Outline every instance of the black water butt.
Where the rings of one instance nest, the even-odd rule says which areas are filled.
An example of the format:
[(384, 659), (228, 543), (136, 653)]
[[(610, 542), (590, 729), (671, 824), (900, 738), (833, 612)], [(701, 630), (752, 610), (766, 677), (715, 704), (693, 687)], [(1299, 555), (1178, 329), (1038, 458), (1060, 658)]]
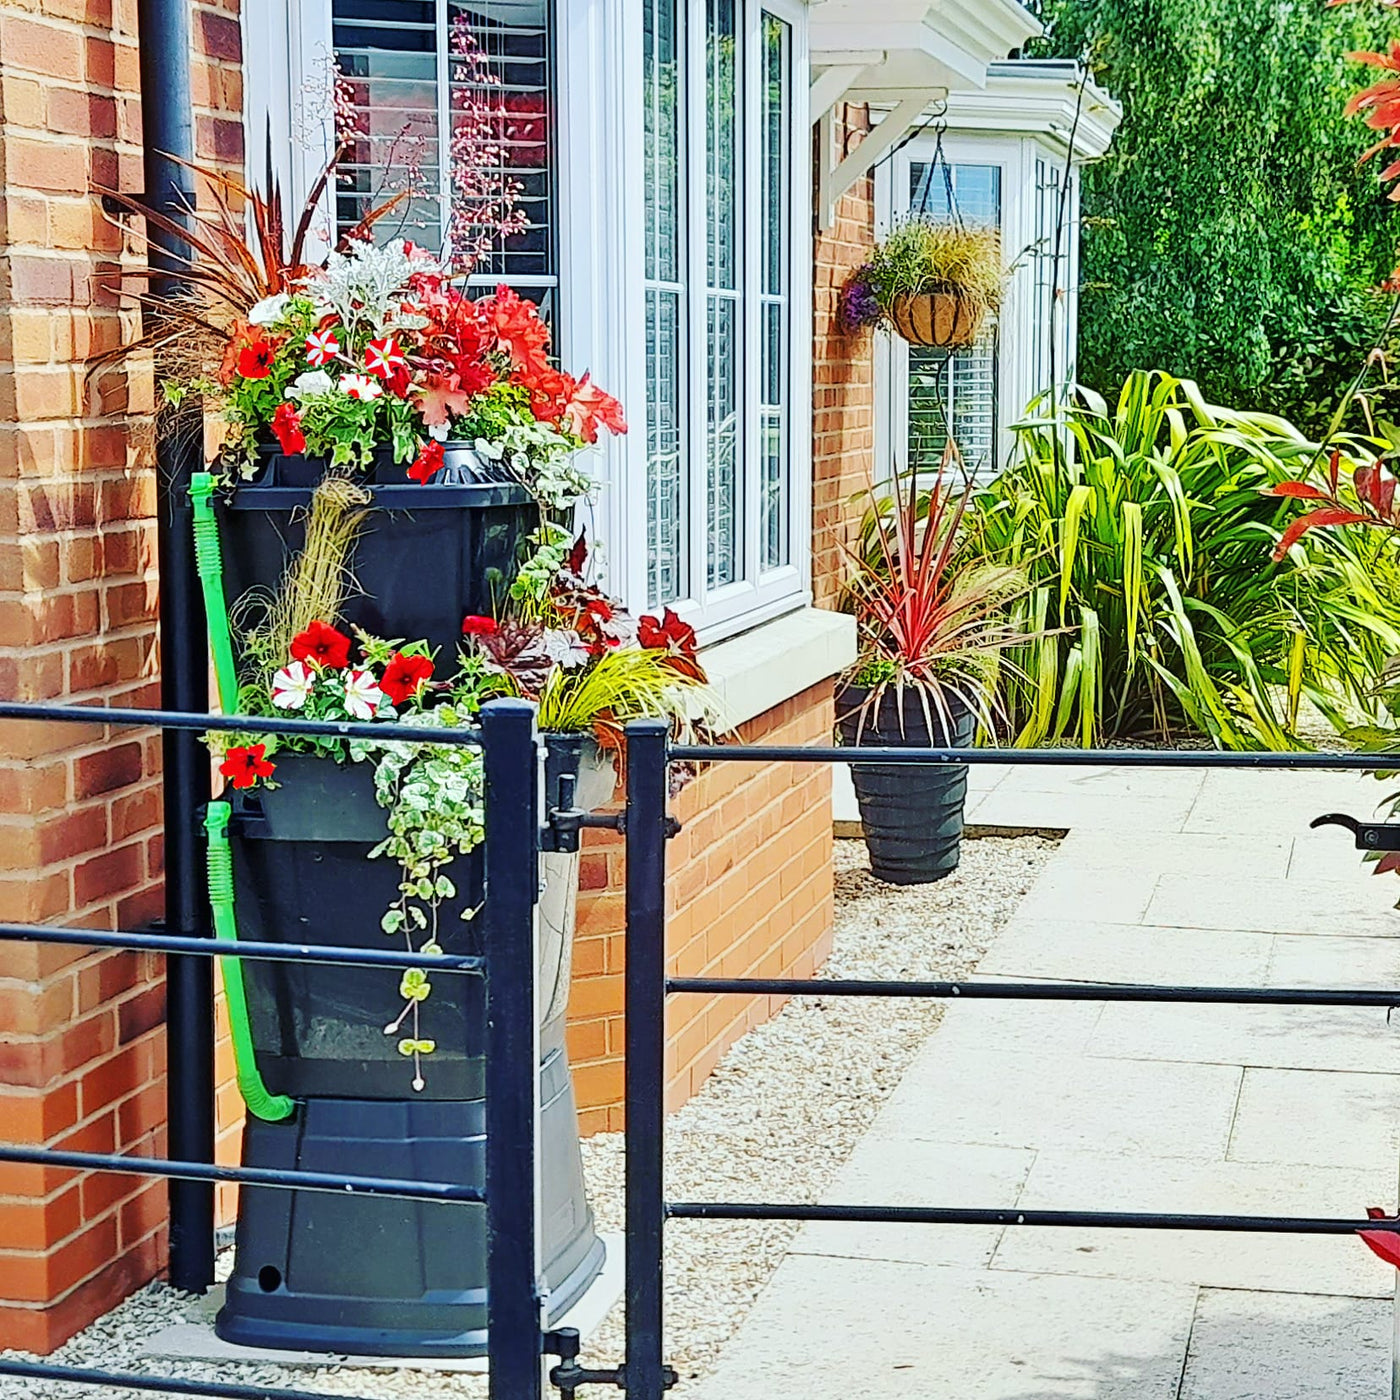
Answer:
[[(349, 565), (356, 587), (341, 610), (344, 628), (359, 626), (374, 636), (428, 641), (446, 663), (454, 656), (464, 615), (497, 613), (516, 567), (518, 544), (541, 524), (537, 506), (506, 465), (485, 461), (467, 444), (445, 444), (444, 467), (426, 483), (411, 482), (387, 449), (376, 453), (373, 466), (351, 478), (366, 488), (372, 499)], [(255, 590), (269, 595), (277, 586), (291, 557), (303, 547), (307, 509), (326, 466), (320, 459), (283, 455), (268, 449), (256, 478), (233, 486), (217, 502), (227, 598), (233, 603)]]
[[(850, 766), (873, 876), (896, 885), (931, 883), (949, 875), (958, 867), (967, 787), (967, 764), (922, 765), (856, 764)], [(836, 713), (843, 746), (966, 748), (972, 745), (976, 727), (975, 715), (952, 695), (945, 696), (946, 720), (931, 699), (926, 710), (918, 692), (913, 687), (887, 687), (877, 706), (863, 710), (871, 692), (864, 687), (849, 684), (836, 692)]]
[[(249, 962), (243, 968), (257, 1062), (269, 1090), (298, 1100), (295, 1116), (277, 1124), (248, 1119), (243, 1144), (244, 1165), (455, 1182), (484, 1187), (484, 1005), (482, 979), (439, 974), (423, 1010), (422, 1035), (436, 1040), (437, 1051), (423, 1061), (424, 1090), (412, 1090), (413, 1068), (383, 1028), (400, 1006), (397, 972)], [(221, 1338), (242, 1345), (358, 1355), (465, 1357), (485, 1352), (487, 1262), (484, 1207), (243, 1187), (240, 1197), (235, 1268), (215, 1328)], [(278, 759), (279, 789), (237, 794), (230, 831), (240, 938), (378, 948), (393, 946), (378, 924), (397, 888), (397, 864), (367, 854), (385, 832), (384, 813), (373, 800), (371, 763), (343, 766), (305, 755)], [(552, 1320), (557, 1320), (599, 1275), (604, 1255), (584, 1193), (575, 1100), (564, 1047), (563, 1003), (552, 995), (572, 938), (577, 856), (542, 856), (541, 937), (541, 1229)], [(457, 915), (482, 897), (479, 852), (452, 867), (459, 899), (442, 909), (440, 943), (448, 952), (481, 953), (480, 922), (464, 923)], [(580, 779), (580, 799), (600, 804), (613, 794), (609, 765), (601, 798)], [(552, 762), (551, 802), (557, 802), (558, 758)], [(566, 923), (570, 937), (548, 937), (548, 928)], [(581, 767), (566, 749), (562, 767)]]

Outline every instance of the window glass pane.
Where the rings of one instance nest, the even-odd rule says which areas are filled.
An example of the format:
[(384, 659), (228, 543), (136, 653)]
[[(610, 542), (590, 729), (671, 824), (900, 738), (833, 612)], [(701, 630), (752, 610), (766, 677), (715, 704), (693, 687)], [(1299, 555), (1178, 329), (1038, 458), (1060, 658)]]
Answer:
[[(909, 346), (908, 465), (918, 470), (935, 470), (941, 461), (950, 428), (968, 471), (985, 474), (996, 467), (998, 407), (998, 340), (995, 322), (990, 318), (974, 344), (956, 351)], [(938, 219), (956, 216), (972, 226), (1001, 227), (1001, 166), (955, 163), (947, 166), (941, 161), (910, 163), (910, 212)]]
[[(413, 189), (414, 198), (376, 226), (376, 237), (407, 236), (439, 250), (448, 230), (448, 200), (454, 193), (467, 224), (457, 226), (458, 243), (479, 242), (474, 281), (488, 286), (505, 279), (539, 300), (553, 280), (553, 82), (548, 0), (332, 0), (333, 42), (337, 64), (348, 79), (362, 134), (340, 169), (335, 201), (337, 232), (344, 235), (376, 204), (400, 190)], [(510, 233), (495, 232), (503, 190), (509, 191), (525, 225)], [(472, 153), (486, 176), (469, 188), (452, 178), (452, 169)], [(453, 135), (446, 144), (439, 139), (444, 128)]]
[(683, 279), (681, 120), (683, 56), (680, 0), (643, 0), (644, 157), (644, 191), (646, 242), (648, 604), (661, 607), (688, 592), (684, 547), (686, 534), (685, 487), (687, 464), (685, 449), (686, 396), (684, 392), (686, 358), (683, 350), (685, 290)]
[(738, 245), (742, 209), (740, 199), (742, 168), (737, 90), (739, 72), (736, 0), (706, 0), (706, 134), (707, 215), (706, 224), (707, 274), (707, 502), (708, 584), (714, 589), (740, 577), (741, 537), (738, 504), (738, 460), (740, 417), (741, 350)]
[(761, 532), (763, 568), (773, 568), (789, 563), (788, 514), (789, 418), (787, 389), (788, 351), (789, 186), (788, 147), (790, 124), (790, 26), (773, 15), (763, 14), (762, 173), (762, 359), (760, 393), (761, 441)]

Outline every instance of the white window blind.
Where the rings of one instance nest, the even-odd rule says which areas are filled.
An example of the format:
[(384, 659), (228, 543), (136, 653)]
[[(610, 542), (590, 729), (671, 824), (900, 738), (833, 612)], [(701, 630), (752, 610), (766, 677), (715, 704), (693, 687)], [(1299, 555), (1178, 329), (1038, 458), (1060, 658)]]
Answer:
[[(505, 280), (522, 292), (545, 300), (554, 282), (554, 91), (549, 0), (331, 0), (332, 42), (338, 67), (349, 82), (361, 134), (340, 170), (335, 212), (339, 233), (351, 228), (377, 202), (400, 189), (413, 188), (416, 195), (376, 230), (403, 233), (437, 250), (450, 232), (453, 181), (451, 133), (486, 112), (490, 145), (500, 152), (493, 173), (512, 186), (526, 225), (519, 232), (494, 239), (477, 264), (472, 282), (484, 286)], [(475, 64), (462, 50), (464, 33), (480, 56)]]
[[(908, 464), (918, 470), (935, 469), (942, 458), (950, 429), (969, 472), (981, 474), (996, 468), (998, 409), (998, 328), (990, 317), (975, 343), (956, 351), (914, 346), (909, 347)], [(941, 158), (934, 162), (910, 162), (910, 213), (940, 219), (961, 218), (966, 224), (1000, 228), (1002, 221), (1001, 165), (945, 163)]]

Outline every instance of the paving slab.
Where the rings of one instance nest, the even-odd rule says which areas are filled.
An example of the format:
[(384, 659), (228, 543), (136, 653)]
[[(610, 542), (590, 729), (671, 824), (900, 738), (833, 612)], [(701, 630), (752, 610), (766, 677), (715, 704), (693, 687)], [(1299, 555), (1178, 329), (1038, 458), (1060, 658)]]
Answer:
[(1029, 1000), (1006, 1001), (990, 999), (957, 1001), (949, 1005), (938, 1034), (922, 1047), (906, 1077), (915, 1084), (925, 1075), (924, 1064), (933, 1065), (960, 1052), (978, 1053), (990, 1049), (1000, 1052), (1021, 1052), (1039, 1057), (1085, 1054), (1103, 1010), (1104, 1003), (1073, 1001), (1049, 1002)]
[(1385, 1164), (1400, 1161), (1400, 1074), (1344, 1073), (1325, 1074), (1289, 1069), (1246, 1068), (1228, 1149), (1229, 1159), (1246, 1162), (1385, 1170)]
[(1275, 935), (1265, 985), (1280, 987), (1380, 988), (1400, 989), (1400, 939), (1389, 937), (1362, 938), (1295, 935)]
[[(854, 1153), (822, 1198), (827, 1203), (978, 1208), (1014, 1205), (1036, 1156), (1032, 1150), (938, 1143), (914, 1138), (867, 1138)], [(989, 1262), (1003, 1231), (999, 1228), (923, 1226), (818, 1222), (805, 1227), (792, 1247), (793, 1253), (882, 1260), (945, 1266), (982, 1267)]]
[(965, 819), (971, 824), (1012, 829), (1053, 830), (1090, 829), (1094, 830), (1171, 832), (1182, 830), (1195, 801), (1188, 794), (1162, 800), (1147, 796), (1125, 797), (1100, 793), (1047, 793), (1024, 790), (1010, 778), (989, 793), (969, 801)]
[(968, 1046), (916, 1063), (875, 1121), (870, 1135), (882, 1139), (909, 1137), (930, 1141), (1014, 1147), (1096, 1149), (1155, 1156), (1224, 1157), (1242, 1072), (1234, 1066), (1184, 1063), (1172, 1064), (1076, 1056), (978, 1050)]
[(1071, 863), (1051, 860), (1019, 904), (1011, 921), (1013, 927), (1034, 924), (1043, 919), (1087, 919), (1099, 922), (1139, 923), (1154, 898), (1159, 878), (1155, 870), (1125, 867), (1084, 870)]
[[(1061, 919), (1016, 920), (1000, 935), (978, 967), (978, 976), (1169, 984), (1214, 982), (1241, 986), (1262, 984), (1274, 950), (1274, 939), (1265, 933), (1155, 927), (1132, 923), (1108, 923)], [(1400, 969), (1400, 939), (1394, 948)]]
[[(1089, 1054), (1117, 1064), (1126, 1060), (1384, 1073), (1400, 1073), (1400, 1021), (1390, 1020), (1384, 1008), (1310, 1007), (1118, 1003), (1105, 1006), (1089, 1045)], [(1326, 1092), (1320, 1079), (1317, 1092)]]
[(1285, 836), (1089, 829), (1073, 827), (1062, 841), (1056, 860), (1086, 871), (1125, 866), (1165, 873), (1219, 876), (1237, 878), (1244, 875), (1282, 878), (1287, 876), (1295, 842)]
[[(1364, 854), (1356, 849), (1351, 833), (1333, 826), (1297, 835), (1292, 838), (1287, 878), (1291, 880), (1362, 883), (1373, 880), (1388, 881), (1391, 901), (1400, 900), (1400, 880), (1394, 875), (1376, 876), (1374, 863), (1366, 861)], [(1362, 817), (1360, 810), (1353, 809), (1353, 814)]]
[(1208, 773), (1203, 788), (1182, 828), (1188, 832), (1290, 836), (1305, 835), (1313, 818), (1332, 811), (1348, 812), (1359, 818), (1372, 814), (1383, 792), (1373, 778), (1357, 773), (1313, 771), (1285, 772), (1262, 770), (1215, 770)]
[[(1307, 1236), (1143, 1230), (1008, 1228), (996, 1248), (991, 1268), (1033, 1273), (1086, 1275), (1286, 1292), (1388, 1297), (1395, 1288), (1395, 1273), (1352, 1236)], [(1049, 1148), (1039, 1152), (1017, 1205), (1027, 1209), (1088, 1209), (1363, 1218), (1367, 1205), (1395, 1205), (1394, 1163), (1376, 1165), (1364, 1170), (1127, 1154), (1108, 1151), (1065, 1151)]]
[(1234, 880), (1183, 874), (1162, 874), (1142, 922), (1151, 924), (1329, 936), (1400, 937), (1400, 912), (1394, 907), (1396, 891), (1380, 880), (1365, 884), (1352, 881), (1311, 882), (1244, 875)]
[(1368, 1299), (1201, 1289), (1179, 1400), (1379, 1400), (1390, 1395), (1391, 1304)]
[(1187, 1345), (1196, 1292), (1192, 1287), (1086, 1278), (1054, 1278), (859, 1260), (789, 1257), (779, 1268), (740, 1332), (725, 1350), (718, 1370), (694, 1389), (695, 1400), (786, 1400), (790, 1397), (833, 1397), (842, 1400), (1175, 1400)]

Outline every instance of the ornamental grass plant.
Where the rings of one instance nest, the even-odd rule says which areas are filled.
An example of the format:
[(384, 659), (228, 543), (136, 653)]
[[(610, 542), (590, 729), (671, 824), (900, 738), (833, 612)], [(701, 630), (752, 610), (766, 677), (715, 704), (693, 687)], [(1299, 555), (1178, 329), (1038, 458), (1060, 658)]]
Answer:
[(1341, 728), (1378, 704), (1376, 681), (1400, 646), (1400, 568), (1373, 535), (1360, 528), (1307, 537), (1277, 562), (1272, 556), (1288, 523), (1288, 503), (1266, 493), (1281, 482), (1317, 475), (1318, 449), (1286, 421), (1266, 415), (1235, 412), (1208, 404), (1191, 381), (1156, 372), (1131, 375), (1114, 406), (1083, 390), (1068, 406), (1041, 399), (1016, 429), (1016, 452), (1007, 470), (976, 493), (967, 521), (967, 552), (974, 559), (1025, 569), (1032, 587), (1017, 605), (1019, 626), (1035, 639), (1010, 652), (1002, 693), (1010, 740), (1022, 746), (1065, 741), (1092, 747), (1125, 739), (1161, 741), (1201, 738), (1228, 749), (1296, 747), (1299, 709), (1306, 698)]

